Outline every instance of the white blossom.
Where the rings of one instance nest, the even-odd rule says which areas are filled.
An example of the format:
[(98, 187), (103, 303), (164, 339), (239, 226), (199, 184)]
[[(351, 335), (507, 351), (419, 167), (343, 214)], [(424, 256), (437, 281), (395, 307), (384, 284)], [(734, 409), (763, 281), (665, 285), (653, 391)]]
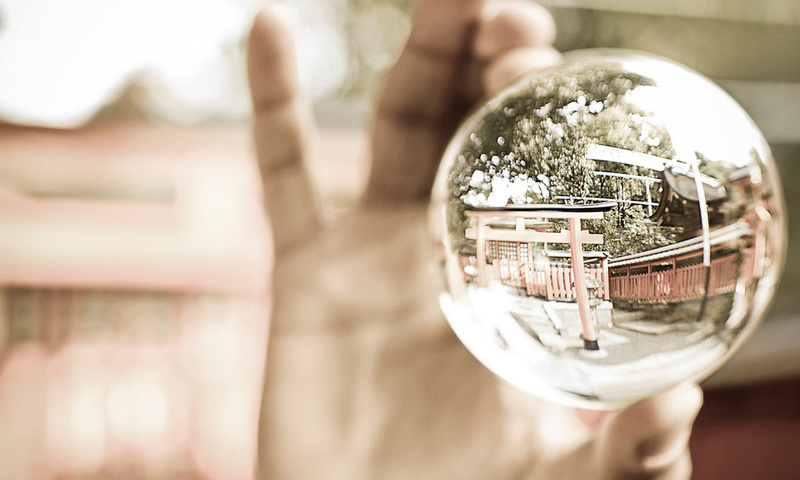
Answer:
[(483, 184), (485, 177), (485, 173), (481, 170), (475, 170), (472, 175), (469, 184), (471, 187), (476, 188)]

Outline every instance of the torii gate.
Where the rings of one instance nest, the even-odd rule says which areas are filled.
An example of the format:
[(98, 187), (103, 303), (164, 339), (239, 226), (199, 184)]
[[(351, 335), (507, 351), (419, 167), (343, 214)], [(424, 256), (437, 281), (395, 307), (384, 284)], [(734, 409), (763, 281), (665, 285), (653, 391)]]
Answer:
[[(533, 242), (566, 243), (570, 244), (570, 251), (576, 297), (582, 329), (584, 348), (588, 350), (598, 350), (597, 334), (592, 321), (588, 293), (584, 271), (583, 244), (604, 244), (603, 234), (593, 234), (581, 229), (581, 220), (602, 219), (605, 212), (616, 206), (613, 201), (589, 205), (562, 205), (546, 204), (524, 205), (511, 205), (503, 207), (477, 207), (466, 211), (467, 216), (476, 219), (476, 226), (465, 230), (466, 238), (476, 240), (476, 260), (478, 273), (477, 278), (479, 285), (486, 286), (486, 240), (521, 242)], [(568, 219), (568, 229), (560, 232), (538, 231), (525, 228), (525, 219)], [(487, 219), (499, 216), (517, 219), (514, 230), (492, 228), (487, 223)]]

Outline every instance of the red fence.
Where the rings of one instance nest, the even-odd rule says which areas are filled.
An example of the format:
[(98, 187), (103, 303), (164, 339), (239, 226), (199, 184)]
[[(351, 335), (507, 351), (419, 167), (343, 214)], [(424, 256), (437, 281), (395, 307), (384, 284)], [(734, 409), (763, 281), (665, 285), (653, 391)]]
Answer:
[[(575, 300), (575, 295), (573, 271), (570, 265), (555, 263), (546, 263), (538, 271), (534, 266), (533, 262), (504, 259), (494, 259), (487, 267), (486, 272), (489, 282), (494, 281), (513, 287), (525, 288), (528, 295), (535, 295), (543, 297), (549, 300)], [(592, 265), (585, 268), (586, 275), (605, 285), (597, 289), (596, 294), (598, 298), (609, 299), (609, 294), (606, 286), (609, 282), (601, 265)]]
[(706, 276), (711, 275), (708, 279), (708, 296), (712, 297), (731, 292), (735, 289), (740, 267), (740, 256), (738, 252), (734, 252), (711, 260), (711, 264), (708, 268), (701, 263), (659, 271), (654, 271), (654, 264), (640, 264), (611, 270), (610, 287), (612, 301), (621, 300), (633, 303), (671, 303), (702, 298), (705, 294)]
[[(739, 252), (734, 252), (712, 258), (710, 269), (698, 262), (700, 257), (695, 253), (620, 267), (612, 267), (608, 275), (599, 264), (590, 264), (585, 267), (586, 276), (593, 278), (605, 286), (597, 288), (596, 297), (636, 303), (670, 303), (702, 298), (705, 292), (706, 276), (710, 275), (708, 279), (708, 296), (712, 297), (732, 292), (735, 288), (740, 272), (748, 272), (752, 267), (752, 254), (746, 250)], [(550, 300), (575, 300), (573, 270), (569, 264), (550, 262), (534, 265), (534, 262), (495, 258), (486, 267), (485, 273), (488, 282), (497, 282), (507, 286), (525, 289), (528, 295), (534, 295)], [(462, 269), (468, 265), (475, 266), (475, 257), (461, 256)], [(698, 259), (693, 264), (691, 258)]]

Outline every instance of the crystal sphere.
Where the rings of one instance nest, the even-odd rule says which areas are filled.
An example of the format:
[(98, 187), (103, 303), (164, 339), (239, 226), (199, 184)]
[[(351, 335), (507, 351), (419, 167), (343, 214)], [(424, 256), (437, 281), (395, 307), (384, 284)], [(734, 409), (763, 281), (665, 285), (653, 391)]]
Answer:
[(776, 287), (785, 248), (785, 210), (775, 167), (766, 141), (740, 106), (711, 81), (678, 64), (643, 53), (615, 50), (586, 50), (565, 55), (560, 64), (515, 82), (478, 108), (459, 128), (446, 150), (435, 181), (431, 206), (431, 221), (444, 283), (440, 302), (450, 325), (467, 348), (493, 372), (517, 387), (550, 400), (582, 407), (615, 408), (689, 381), (700, 382), (721, 366), (758, 326)]

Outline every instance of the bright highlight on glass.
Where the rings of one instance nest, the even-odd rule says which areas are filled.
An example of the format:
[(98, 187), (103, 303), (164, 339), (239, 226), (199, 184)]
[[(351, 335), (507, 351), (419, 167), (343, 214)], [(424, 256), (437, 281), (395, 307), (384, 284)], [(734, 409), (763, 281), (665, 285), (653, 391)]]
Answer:
[(633, 51), (589, 50), (567, 54), (562, 64), (519, 81), (488, 101), (465, 122), (446, 150), (433, 191), (432, 218), (445, 285), (441, 305), (452, 327), (471, 352), (494, 372), (521, 389), (555, 401), (594, 408), (620, 405), (666, 390), (688, 380), (700, 381), (715, 371), (739, 347), (759, 323), (775, 288), (785, 247), (785, 213), (772, 157), (762, 136), (742, 108), (710, 81), (675, 63)]

